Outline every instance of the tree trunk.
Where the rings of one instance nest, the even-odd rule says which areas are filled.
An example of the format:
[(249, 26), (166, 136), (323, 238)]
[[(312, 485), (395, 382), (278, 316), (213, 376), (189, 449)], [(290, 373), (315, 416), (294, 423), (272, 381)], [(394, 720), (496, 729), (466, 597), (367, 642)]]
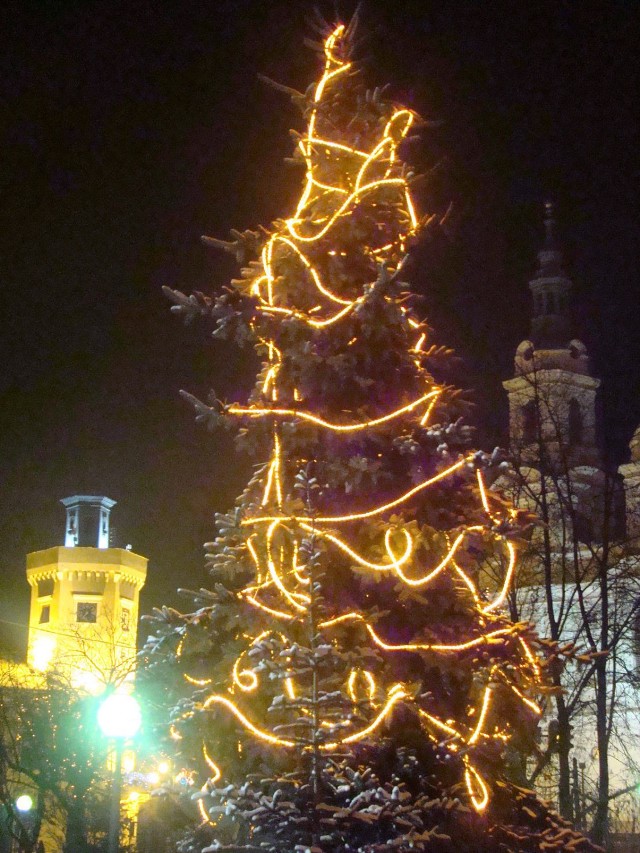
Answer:
[(598, 758), (598, 794), (591, 836), (596, 843), (606, 847), (608, 839), (609, 789), (609, 766), (608, 762), (607, 709), (606, 658), (601, 658), (597, 661), (596, 670), (596, 715)]
[(596, 685), (596, 719), (599, 775), (598, 784), (598, 795), (592, 830), (592, 836), (595, 841), (603, 846), (607, 845), (609, 830), (608, 820), (609, 814), (609, 727), (609, 701), (607, 687), (608, 656), (610, 639), (609, 634), (609, 590), (608, 585), (609, 539), (611, 521), (611, 504), (612, 498), (611, 483), (608, 478), (605, 485), (605, 499), (603, 517), (603, 548), (599, 566), (599, 577), (601, 617), (600, 647), (601, 657), (597, 658), (595, 667)]
[(76, 800), (70, 805), (66, 817), (67, 822), (66, 825), (65, 840), (63, 848), (64, 853), (84, 853), (88, 848), (86, 836), (86, 827), (84, 811), (82, 804)]
[(573, 823), (574, 817), (573, 800), (571, 786), (571, 765), (570, 761), (571, 741), (571, 730), (570, 717), (563, 696), (557, 696), (558, 726), (557, 737), (558, 751), (558, 808), (561, 816)]
[[(571, 741), (571, 729), (570, 716), (563, 693), (559, 693), (555, 698), (556, 704), (558, 729), (556, 734), (558, 757), (558, 809), (561, 816), (572, 822), (574, 818), (573, 801), (571, 787), (571, 765), (570, 761)], [(546, 481), (544, 474), (546, 467), (544, 463), (544, 438), (539, 434), (539, 440), (542, 476), (541, 481), (541, 515), (544, 523), (543, 532), (543, 549), (544, 585), (550, 636), (555, 641), (560, 641), (560, 628), (556, 612), (556, 604), (553, 598), (553, 550), (549, 532), (550, 517)], [(557, 688), (562, 686), (561, 671), (557, 662), (552, 671), (552, 681)]]

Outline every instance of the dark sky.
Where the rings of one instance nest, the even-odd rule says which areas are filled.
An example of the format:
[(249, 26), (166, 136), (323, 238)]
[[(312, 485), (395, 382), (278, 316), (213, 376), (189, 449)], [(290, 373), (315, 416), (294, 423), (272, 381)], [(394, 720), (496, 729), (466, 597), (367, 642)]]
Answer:
[[(200, 544), (213, 535), (213, 513), (227, 508), (244, 484), (250, 463), (233, 455), (229, 434), (202, 431), (176, 393), (181, 386), (203, 396), (211, 386), (224, 398), (242, 397), (252, 384), (252, 357), (210, 340), (206, 329), (186, 328), (171, 315), (160, 291), (162, 285), (213, 292), (234, 273), (232, 265), (198, 243), (202, 233), (224, 236), (230, 227), (251, 227), (289, 212), (300, 174), (281, 162), (292, 151), (288, 128), (301, 123), (289, 101), (257, 80), (257, 71), (301, 89), (317, 75), (315, 55), (303, 46), (312, 4), (289, 2), (161, 0), (22, 2), (4, 4), (0, 78), (0, 272), (2, 291), (0, 354), (0, 618), (0, 636), (16, 636), (28, 616), (24, 554), (62, 542), (64, 513), (58, 499), (76, 493), (106, 494), (119, 502), (112, 515), (120, 542), (151, 558), (143, 609), (176, 599), (174, 589), (205, 584)], [(420, 253), (412, 275), (439, 341), (454, 345), (463, 359), (462, 383), (475, 391), (482, 444), (504, 443), (504, 409), (499, 381), (509, 376), (514, 348), (527, 333), (530, 303), (527, 285), (541, 238), (541, 203), (549, 196), (557, 201), (568, 268), (574, 279), (579, 328), (594, 357), (594, 371), (604, 379), (605, 431), (618, 462), (640, 417), (639, 251), (640, 139), (638, 118), (640, 5), (636, 0), (528, 2), (369, 0), (361, 10), (365, 72), (372, 86), (389, 82), (395, 98), (440, 123), (407, 153), (422, 171), (439, 164), (421, 195), (423, 211), (454, 201), (455, 227), (449, 236), (438, 234)], [(321, 13), (334, 20), (334, 4), (318, 3)], [(348, 17), (356, 4), (344, 2), (337, 11)]]

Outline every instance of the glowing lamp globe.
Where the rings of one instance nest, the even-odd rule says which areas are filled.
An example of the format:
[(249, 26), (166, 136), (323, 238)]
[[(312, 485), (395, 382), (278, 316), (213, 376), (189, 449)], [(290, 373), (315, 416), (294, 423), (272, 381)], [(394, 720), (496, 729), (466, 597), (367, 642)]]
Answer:
[(18, 811), (24, 813), (28, 812), (32, 809), (33, 805), (33, 801), (30, 795), (26, 794), (21, 794), (23, 795), (18, 796), (15, 802), (15, 806)]
[(132, 695), (117, 693), (111, 693), (101, 704), (98, 711), (98, 723), (103, 734), (108, 737), (125, 739), (133, 737), (141, 726), (141, 712), (139, 704)]

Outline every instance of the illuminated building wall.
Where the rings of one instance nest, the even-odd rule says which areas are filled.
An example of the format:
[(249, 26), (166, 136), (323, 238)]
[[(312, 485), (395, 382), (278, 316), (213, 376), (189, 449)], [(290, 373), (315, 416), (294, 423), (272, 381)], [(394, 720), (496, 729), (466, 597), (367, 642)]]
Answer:
[[(549, 595), (562, 643), (574, 643), (582, 652), (589, 647), (587, 628), (598, 639), (602, 616), (597, 573), (605, 542), (608, 548), (609, 634), (622, 631), (615, 650), (616, 660), (609, 665), (608, 694), (616, 700), (615, 728), (609, 749), (610, 790), (628, 792), (612, 801), (612, 821), (619, 831), (630, 831), (640, 817), (634, 786), (640, 776), (640, 693), (638, 689), (640, 621), (636, 615), (640, 593), (640, 427), (630, 442), (631, 460), (618, 468), (618, 478), (608, 476), (597, 433), (597, 391), (601, 381), (591, 375), (586, 346), (573, 336), (568, 308), (572, 283), (564, 271), (563, 257), (556, 238), (552, 205), (546, 205), (546, 236), (538, 255), (537, 271), (529, 284), (534, 303), (529, 338), (517, 345), (513, 377), (502, 383), (508, 395), (510, 447), (521, 478), (502, 477), (495, 486), (540, 517), (544, 503), (550, 523), (533, 529), (530, 553), (523, 555), (516, 599), (521, 618), (532, 621), (542, 636), (550, 636)], [(571, 759), (576, 761), (578, 801), (597, 787), (598, 761), (594, 690), (589, 683), (581, 692), (580, 711), (572, 717)], [(565, 666), (562, 681), (569, 704), (585, 670), (574, 662)], [(552, 763), (546, 777), (539, 777), (536, 784), (545, 798), (557, 797), (557, 767)], [(553, 738), (555, 707), (550, 705), (542, 722), (543, 747)], [(551, 582), (548, 590), (544, 578), (544, 558), (550, 557)], [(579, 591), (573, 578), (580, 577)]]
[(117, 683), (132, 678), (135, 664), (139, 602), (139, 594), (146, 580), (147, 559), (127, 549), (109, 547), (109, 513), (115, 502), (100, 496), (75, 496), (62, 501), (68, 511), (64, 545), (27, 554), (27, 578), (31, 591), (27, 660), (29, 665), (40, 672), (53, 667), (69, 675), (72, 685), (99, 693), (106, 684)]

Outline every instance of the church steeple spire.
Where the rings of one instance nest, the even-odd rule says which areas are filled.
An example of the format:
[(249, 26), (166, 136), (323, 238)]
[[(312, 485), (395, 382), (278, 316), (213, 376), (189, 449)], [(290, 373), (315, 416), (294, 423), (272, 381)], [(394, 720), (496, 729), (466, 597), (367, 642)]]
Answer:
[[(589, 466), (595, 470), (601, 465), (596, 435), (596, 416), (595, 401), (599, 380), (590, 375), (589, 360), (586, 348), (580, 340), (573, 338), (568, 312), (568, 302), (572, 284), (564, 270), (563, 257), (556, 234), (553, 204), (545, 204), (545, 239), (537, 255), (537, 269), (529, 284), (533, 297), (533, 313), (530, 338), (519, 343), (515, 357), (515, 376), (502, 383), (509, 395), (510, 421), (510, 445), (531, 467), (554, 466), (559, 470)], [(544, 466), (541, 460), (540, 451), (544, 450)]]
[(529, 286), (533, 296), (533, 315), (531, 325), (531, 339), (538, 349), (553, 349), (566, 346), (571, 336), (571, 326), (568, 314), (568, 304), (572, 283), (565, 273), (563, 265), (563, 256), (557, 238), (553, 202), (545, 202), (545, 237), (543, 245), (537, 255), (538, 265), (534, 278), (530, 281)]

